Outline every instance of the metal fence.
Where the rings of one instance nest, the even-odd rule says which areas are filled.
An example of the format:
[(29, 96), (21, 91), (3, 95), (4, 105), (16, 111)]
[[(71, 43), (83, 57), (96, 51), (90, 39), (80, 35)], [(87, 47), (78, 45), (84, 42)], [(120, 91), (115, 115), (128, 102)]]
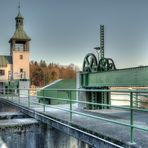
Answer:
[[(69, 122), (73, 122), (73, 115), (76, 114), (87, 117), (91, 119), (95, 119), (104, 121), (110, 123), (119, 125), (127, 127), (131, 130), (129, 130), (130, 137), (129, 142), (132, 144), (136, 142), (134, 136), (134, 130), (137, 129), (139, 130), (148, 132), (148, 126), (144, 126), (139, 124), (135, 122), (134, 115), (135, 117), (134, 112), (142, 112), (140, 113), (148, 112), (148, 91), (146, 90), (116, 90), (84, 89), (56, 89), (44, 90), (45, 92), (44, 93), (37, 96), (35, 92), (34, 95), (35, 96), (29, 95), (33, 92), (39, 91), (41, 90), (34, 90), (30, 89), (26, 90), (6, 89), (0, 91), (1, 93), (0, 94), (1, 98), (7, 99), (14, 102), (24, 106), (26, 106), (33, 109), (33, 107), (38, 107), (39, 111), (46, 113), (48, 108), (58, 109), (59, 110), (66, 111), (68, 114), (69, 118)], [(80, 107), (83, 103), (83, 106), (91, 105), (107, 107), (108, 111), (112, 109), (119, 110), (127, 111), (129, 114), (128, 122), (123, 122), (104, 117), (100, 116), (98, 115), (100, 114), (93, 114), (90, 109), (86, 112), (83, 112), (83, 109), (86, 110), (88, 109), (83, 108), (79, 109), (75, 109)], [(99, 103), (95, 102), (90, 102), (86, 100), (82, 99), (80, 94), (84, 94), (87, 92), (107, 92), (111, 94), (110, 103), (110, 104)], [(41, 103), (37, 100), (41, 98), (44, 99), (55, 100), (66, 101), (66, 107), (63, 108), (63, 106), (57, 105), (46, 104), (43, 102)], [(53, 91), (57, 92), (55, 94), (59, 92), (64, 92), (68, 93), (66, 98), (54, 96), (46, 96), (47, 91)], [(76, 108), (73, 108), (74, 104), (76, 104)], [(74, 92), (77, 95), (73, 95)], [(119, 103), (116, 102), (121, 102)]]

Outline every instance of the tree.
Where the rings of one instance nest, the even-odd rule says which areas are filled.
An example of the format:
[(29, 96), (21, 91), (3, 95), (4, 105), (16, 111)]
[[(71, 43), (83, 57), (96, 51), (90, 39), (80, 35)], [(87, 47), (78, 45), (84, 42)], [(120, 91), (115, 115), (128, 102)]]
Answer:
[(46, 85), (51, 82), (58, 79), (76, 79), (76, 70), (78, 70), (76, 66), (73, 64), (67, 65), (69, 66), (64, 66), (57, 64), (53, 63), (49, 63), (47, 67), (46, 61), (42, 60), (38, 63), (37, 61), (31, 61), (30, 64), (30, 72), (31, 84), (37, 86), (41, 87), (42, 86)]
[(41, 66), (39, 67), (47, 67), (47, 65), (45, 61), (43, 60), (41, 60), (39, 65)]
[(33, 85), (38, 86), (43, 86), (43, 82), (44, 84), (43, 78), (44, 74), (41, 68), (40, 67), (36, 67), (34, 71), (32, 73), (32, 77), (31, 81)]

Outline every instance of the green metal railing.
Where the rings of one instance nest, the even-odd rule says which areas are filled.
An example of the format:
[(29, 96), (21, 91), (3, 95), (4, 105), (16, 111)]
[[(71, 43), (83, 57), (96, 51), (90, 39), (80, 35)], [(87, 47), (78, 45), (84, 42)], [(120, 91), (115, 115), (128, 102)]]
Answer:
[[(134, 112), (148, 112), (148, 91), (146, 90), (106, 90), (88, 89), (84, 90), (80, 89), (56, 89), (44, 90), (42, 94), (34, 97), (30, 96), (31, 89), (27, 90), (11, 90), (13, 89), (5, 91), (0, 91), (4, 93), (1, 93), (0, 96), (4, 98), (14, 102), (28, 107), (33, 109), (33, 106), (39, 106), (40, 110), (38, 111), (44, 111), (42, 112), (46, 113), (48, 108), (51, 108), (61, 110), (67, 112), (69, 115), (69, 122), (73, 122), (73, 115), (76, 114), (87, 117), (93, 119), (101, 120), (109, 123), (127, 127), (130, 128), (129, 133), (130, 133), (130, 137), (129, 142), (132, 144), (136, 143), (135, 138), (134, 130), (137, 129), (148, 132), (148, 126), (143, 126), (136, 123), (134, 119)], [(73, 106), (76, 102), (78, 105), (83, 104), (84, 106), (89, 105), (102, 106), (108, 108), (108, 110), (111, 109), (121, 110), (128, 111), (130, 116), (128, 122), (123, 122), (111, 119), (106, 118), (92, 113), (92, 111), (90, 115), (89, 110), (87, 112), (76, 110)], [(81, 93), (85, 94), (87, 92), (110, 92), (112, 97), (113, 96), (121, 96), (124, 98), (111, 98), (111, 103), (109, 104), (100, 103), (94, 102), (90, 102), (86, 100), (82, 101), (81, 98)], [(45, 99), (62, 101), (66, 102), (68, 107), (64, 108), (59, 105), (57, 105), (45, 104), (44, 102), (40, 103), (38, 101), (39, 98)], [(49, 96), (49, 92), (54, 90), (55, 94), (59, 92), (66, 92), (66, 98), (54, 96)], [(120, 104), (121, 105), (112, 104), (113, 101), (124, 102), (122, 101), (128, 102), (128, 105)], [(145, 97), (146, 101), (141, 100), (141, 97)], [(145, 105), (145, 107), (141, 107), (140, 105), (141, 103)], [(73, 95), (74, 93), (80, 95)], [(77, 98), (73, 98), (77, 96), (79, 97)], [(126, 99), (123, 97), (126, 96)], [(36, 90), (39, 91), (41, 90)]]

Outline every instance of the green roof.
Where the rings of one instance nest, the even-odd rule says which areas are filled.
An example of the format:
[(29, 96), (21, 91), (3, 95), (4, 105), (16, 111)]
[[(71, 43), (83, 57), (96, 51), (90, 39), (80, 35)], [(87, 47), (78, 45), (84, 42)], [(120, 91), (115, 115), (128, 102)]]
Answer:
[[(69, 98), (70, 100), (68, 93), (70, 91), (57, 91), (55, 90), (62, 89), (76, 89), (76, 81), (74, 80), (69, 79), (65, 80), (58, 80), (52, 83), (47, 86), (46, 86), (39, 91), (37, 93), (37, 97), (38, 97), (40, 102), (44, 101), (43, 102), (45, 103), (54, 105), (52, 104), (65, 104), (69, 103)], [(73, 91), (71, 93), (71, 99), (75, 100), (76, 98), (76, 93), (77, 92)], [(55, 98), (61, 98), (66, 99), (68, 100), (54, 99), (50, 99), (54, 97)]]
[(6, 67), (8, 63), (9, 64), (12, 64), (12, 60), (11, 56), (8, 56), (0, 55), (0, 67)]
[(11, 39), (15, 39), (16, 41), (16, 39), (23, 40), (31, 40), (29, 36), (24, 32), (26, 31), (24, 31), (22, 26), (21, 26), (17, 28), (14, 34)]

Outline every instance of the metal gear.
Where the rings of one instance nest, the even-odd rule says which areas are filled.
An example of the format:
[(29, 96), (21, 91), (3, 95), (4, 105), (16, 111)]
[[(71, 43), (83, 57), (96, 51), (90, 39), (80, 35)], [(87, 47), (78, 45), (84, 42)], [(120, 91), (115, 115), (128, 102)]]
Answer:
[(95, 55), (91, 53), (88, 53), (85, 57), (83, 63), (83, 72), (97, 72), (98, 68), (97, 59)]
[(109, 63), (107, 58), (101, 58), (99, 62), (99, 70), (102, 71), (108, 71), (109, 69)]
[(115, 70), (116, 68), (116, 67), (113, 60), (110, 58), (108, 58), (109, 68), (109, 70)]

